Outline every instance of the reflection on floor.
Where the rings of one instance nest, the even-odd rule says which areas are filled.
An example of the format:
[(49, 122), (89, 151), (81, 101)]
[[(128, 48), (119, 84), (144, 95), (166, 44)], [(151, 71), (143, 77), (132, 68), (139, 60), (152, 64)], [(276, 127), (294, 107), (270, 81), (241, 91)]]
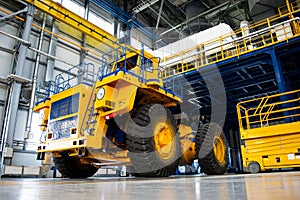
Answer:
[(0, 179), (0, 197), (4, 200), (27, 200), (70, 199), (74, 200), (79, 199), (100, 199), (104, 199), (135, 200), (133, 199), (154, 200), (158, 199), (165, 200), (169, 200), (178, 199), (182, 200), (191, 199), (202, 199), (206, 200), (223, 199), (236, 199), (238, 200), (249, 199), (253, 200), (260, 199), (285, 200), (300, 199), (300, 172), (277, 172), (275, 173), (247, 174), (239, 175), (207, 176), (176, 176), (168, 178), (136, 178), (132, 177), (124, 178), (112, 178), (94, 177), (82, 180), (76, 179), (58, 179), (4, 178)]

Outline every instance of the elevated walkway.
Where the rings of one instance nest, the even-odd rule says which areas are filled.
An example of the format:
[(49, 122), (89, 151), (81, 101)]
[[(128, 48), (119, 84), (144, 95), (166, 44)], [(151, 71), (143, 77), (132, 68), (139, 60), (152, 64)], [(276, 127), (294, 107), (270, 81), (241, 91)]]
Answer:
[[(256, 23), (230, 34), (225, 35), (183, 51), (168, 56), (162, 59), (162, 65), (164, 69), (162, 75), (166, 83), (169, 82), (178, 82), (185, 83), (182, 88), (191, 87), (194, 91), (189, 91), (183, 90), (183, 100), (191, 103), (190, 106), (199, 108), (202, 114), (209, 115), (211, 110), (211, 101), (217, 102), (217, 105), (223, 106), (227, 106), (227, 119), (232, 118), (235, 122), (236, 116), (236, 111), (235, 106), (238, 102), (249, 99), (266, 95), (300, 88), (300, 83), (296, 77), (299, 77), (300, 72), (297, 66), (300, 64), (298, 56), (300, 52), (299, 43), (300, 45), (300, 32), (298, 15), (300, 10), (296, 1), (290, 5), (290, 13), (286, 5), (278, 9), (279, 14), (275, 16)], [(227, 102), (218, 102), (218, 97), (225, 92)], [(174, 88), (176, 93), (181, 93)]]

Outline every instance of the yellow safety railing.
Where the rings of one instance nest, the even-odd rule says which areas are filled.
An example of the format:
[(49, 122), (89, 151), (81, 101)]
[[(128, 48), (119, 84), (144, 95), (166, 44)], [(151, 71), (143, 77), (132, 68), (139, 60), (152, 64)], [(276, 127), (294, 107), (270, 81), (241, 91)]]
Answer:
[(298, 1), (295, 1), (289, 4), (290, 5), (285, 5), (278, 8), (278, 10), (279, 16), (283, 16), (287, 15), (291, 12), (296, 12), (300, 10), (300, 0), (296, 0)]
[[(300, 35), (300, 22), (299, 18), (294, 18), (292, 14), (296, 12), (300, 12), (300, 0), (292, 3), (288, 6), (283, 6), (278, 9), (279, 14), (260, 21), (238, 30), (233, 33), (221, 36), (212, 40), (199, 44), (192, 48), (172, 54), (163, 58), (161, 64), (164, 69), (162, 76), (164, 79), (186, 72), (231, 58), (240, 56), (247, 53), (284, 41), (288, 42), (291, 39)], [(283, 17), (290, 17), (286, 21), (282, 22)]]
[(292, 122), (296, 121), (300, 121), (300, 90), (291, 91), (279, 94), (272, 95), (260, 98), (257, 98), (241, 102), (237, 104), (237, 110), (239, 125), (241, 129), (248, 129), (259, 128), (279, 124)]

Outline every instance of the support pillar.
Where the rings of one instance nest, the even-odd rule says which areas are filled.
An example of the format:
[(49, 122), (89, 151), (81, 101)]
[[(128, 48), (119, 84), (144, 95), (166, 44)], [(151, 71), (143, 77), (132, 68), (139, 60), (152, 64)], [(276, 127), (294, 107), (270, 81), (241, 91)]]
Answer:
[[(17, 118), (18, 106), (20, 97), (21, 89), (21, 83), (13, 79), (10, 88), (10, 94), (9, 92), (8, 102), (6, 110), (6, 114), (4, 120), (3, 132), (2, 136), (1, 155), (1, 172), (3, 172), (3, 164), (11, 164), (11, 159), (4, 159), (4, 155), (5, 147), (12, 147), (13, 143)], [(22, 38), (23, 40), (28, 41), (29, 39), (31, 28), (34, 15), (34, 11), (35, 7), (28, 3), (28, 11), (26, 17), (25, 25)], [(26, 56), (27, 51), (27, 47), (25, 44), (21, 44), (19, 51), (18, 60), (15, 71), (16, 76), (22, 77)]]
[[(288, 91), (286, 84), (286, 82), (284, 78), (283, 71), (280, 62), (279, 58), (276, 54), (275, 48), (274, 50), (273, 47), (270, 51), (270, 53), (273, 65), (275, 75), (278, 87), (279, 93), (283, 93)], [(288, 100), (287, 96), (284, 95), (280, 97), (280, 99), (282, 102)], [(286, 123), (287, 123), (291, 122), (291, 118), (285, 118)], [(286, 111), (288, 112), (284, 112), (284, 116), (286, 116), (290, 115), (290, 111)], [(283, 108), (288, 106), (284, 105), (283, 104)]]
[[(52, 58), (48, 57), (47, 60), (47, 67), (45, 79), (45, 82), (51, 83), (48, 82), (53, 81), (54, 77), (53, 76), (54, 72), (54, 68), (55, 60)], [(56, 56), (57, 39), (56, 36), (52, 35), (51, 35), (49, 43), (48, 54), (52, 56)], [(59, 29), (57, 23), (56, 25), (56, 21), (53, 17), (52, 22), (52, 27), (51, 32), (57, 35), (59, 34)]]
[[(33, 114), (33, 110), (34, 108), (36, 91), (38, 86), (37, 84), (39, 67), (40, 61), (41, 56), (40, 53), (37, 53), (36, 60), (34, 68), (33, 76), (32, 77), (32, 87), (30, 103), (29, 108), (28, 116), (26, 126), (24, 141), (25, 141), (31, 137), (31, 126)], [(42, 51), (42, 47), (44, 38), (44, 31), (46, 24), (46, 14), (43, 15), (42, 28), (41, 33), (39, 39), (38, 46), (38, 50), (41, 51)], [(26, 150), (26, 143), (24, 143), (23, 148), (23, 150)]]
[[(83, 49), (81, 49), (80, 52), (80, 59), (81, 67), (78, 71), (78, 84), (82, 83), (84, 81), (84, 77), (83, 75), (85, 72), (85, 67), (86, 61), (87, 51)], [(84, 19), (87, 20), (88, 20), (88, 15), (90, 8), (90, 2), (89, 0), (85, 0), (85, 6)], [(86, 41), (86, 34), (84, 33), (82, 33), (82, 39), (81, 46), (85, 48), (87, 46)]]
[[(90, 8), (90, 0), (85, 0), (85, 6), (84, 19), (87, 20), (88, 20), (88, 15)], [(80, 63), (84, 63), (85, 61), (87, 52), (86, 51), (82, 49), (80, 53)], [(86, 47), (87, 46), (86, 41), (86, 34), (82, 33), (82, 44), (80, 44), (84, 47)]]
[(282, 93), (287, 91), (286, 83), (284, 78), (283, 71), (281, 66), (280, 61), (276, 53), (275, 49), (271, 49), (269, 53), (270, 53), (274, 70), (275, 75), (278, 87), (279, 93)]

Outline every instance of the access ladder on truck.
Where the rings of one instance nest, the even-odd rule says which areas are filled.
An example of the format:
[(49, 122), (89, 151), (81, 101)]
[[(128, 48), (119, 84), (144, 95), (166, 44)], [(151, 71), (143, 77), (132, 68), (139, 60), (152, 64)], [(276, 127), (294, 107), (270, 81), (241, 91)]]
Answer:
[(243, 165), (248, 172), (254, 173), (279, 168), (291, 168), (300, 167), (300, 90), (292, 91), (244, 101), (237, 104), (237, 110), (239, 123), (241, 142), (241, 148), (243, 163)]

